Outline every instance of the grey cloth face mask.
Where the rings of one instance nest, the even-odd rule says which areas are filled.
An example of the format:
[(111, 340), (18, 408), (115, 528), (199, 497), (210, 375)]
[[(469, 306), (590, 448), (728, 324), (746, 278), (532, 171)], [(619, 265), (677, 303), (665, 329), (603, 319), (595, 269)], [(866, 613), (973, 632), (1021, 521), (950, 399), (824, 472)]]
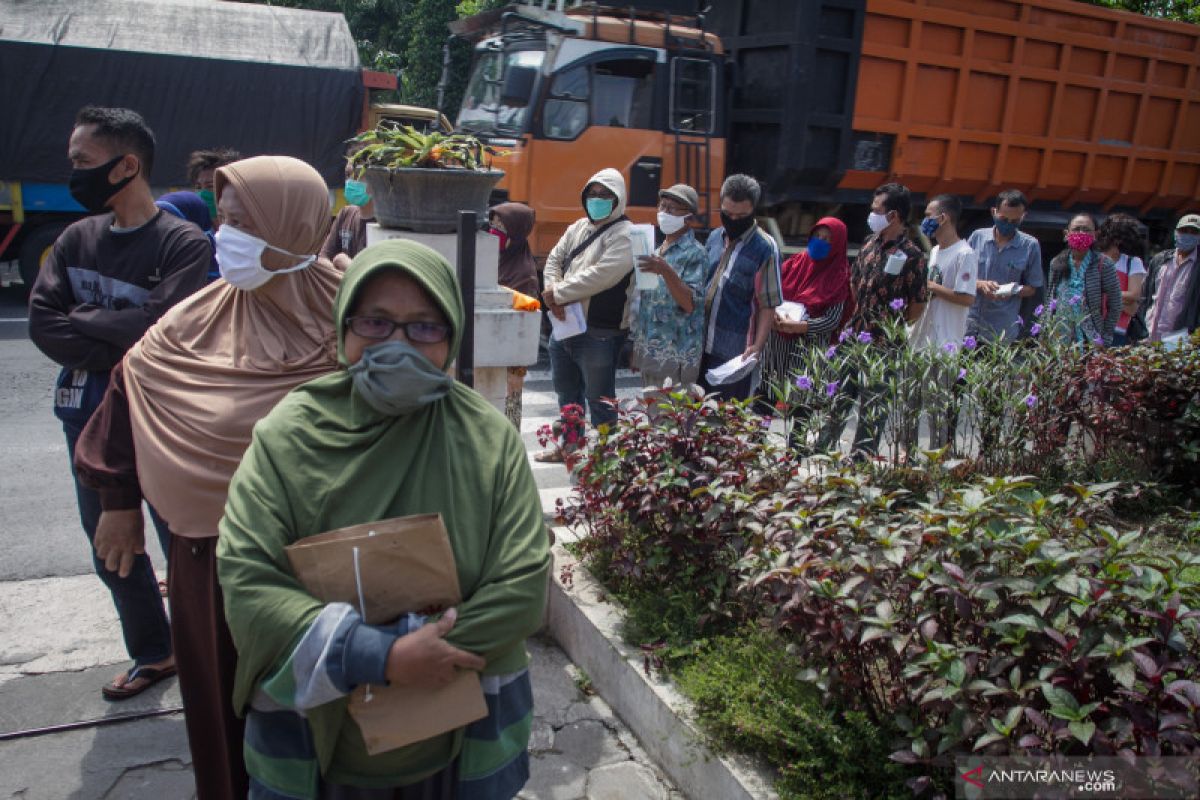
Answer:
[(390, 416), (404, 416), (442, 398), (451, 390), (454, 380), (408, 343), (403, 341), (389, 341), (366, 347), (359, 361), (347, 368), (355, 389), (364, 400), (379, 413)]

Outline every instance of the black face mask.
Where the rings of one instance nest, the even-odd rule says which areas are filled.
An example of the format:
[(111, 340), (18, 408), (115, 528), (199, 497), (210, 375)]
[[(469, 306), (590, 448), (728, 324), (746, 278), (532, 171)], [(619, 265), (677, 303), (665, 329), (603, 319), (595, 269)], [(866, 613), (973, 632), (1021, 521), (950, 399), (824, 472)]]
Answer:
[(96, 213), (105, 210), (107, 202), (133, 180), (137, 174), (131, 175), (114, 184), (109, 182), (108, 174), (125, 155), (119, 155), (105, 164), (92, 168), (72, 170), (69, 182), (69, 190), (73, 198), (89, 212)]
[(736, 239), (746, 232), (755, 222), (755, 218), (753, 214), (739, 219), (732, 218), (723, 211), (720, 211), (720, 218), (728, 239)]

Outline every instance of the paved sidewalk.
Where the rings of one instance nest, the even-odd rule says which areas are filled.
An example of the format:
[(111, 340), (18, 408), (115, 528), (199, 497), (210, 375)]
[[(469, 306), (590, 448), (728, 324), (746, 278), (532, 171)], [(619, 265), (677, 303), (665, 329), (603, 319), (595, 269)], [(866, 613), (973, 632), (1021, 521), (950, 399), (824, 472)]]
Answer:
[[(194, 796), (190, 759), (176, 682), (170, 679), (130, 700), (112, 704), (101, 699), (99, 687), (125, 667), (117, 620), (108, 594), (94, 575), (0, 583), (0, 800), (101, 800), (185, 800)], [(530, 641), (535, 700), (530, 780), (519, 798), (535, 800), (682, 800), (603, 699), (585, 692), (589, 682), (553, 642), (537, 636)], [(528, 450), (537, 450), (536, 429), (554, 418), (557, 408), (546, 372), (532, 372), (527, 385), (522, 433)], [(552, 512), (555, 500), (569, 491), (565, 470), (560, 465), (533, 465), (545, 509)], [(637, 379), (624, 373), (619, 382), (622, 397), (633, 393)]]

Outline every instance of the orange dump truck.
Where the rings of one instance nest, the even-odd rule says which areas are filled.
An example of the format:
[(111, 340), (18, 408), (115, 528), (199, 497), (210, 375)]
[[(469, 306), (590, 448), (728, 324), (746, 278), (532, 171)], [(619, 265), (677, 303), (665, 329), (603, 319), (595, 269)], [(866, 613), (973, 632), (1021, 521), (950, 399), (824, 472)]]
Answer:
[(996, 191), (1019, 187), (1033, 199), (1032, 224), (1059, 228), (1070, 209), (1131, 210), (1159, 237), (1182, 210), (1200, 205), (1200, 27), (1060, 0), (720, 0), (702, 16), (697, 0), (630, 0), (610, 3), (517, 5), (459, 22), (451, 30), (475, 42), (476, 58), (457, 125), (507, 149), (500, 196), (530, 204), (538, 213), (534, 250), (544, 255), (580, 211), (579, 189), (588, 176), (603, 166), (618, 166), (630, 187), (629, 217), (652, 222), (657, 190), (683, 180), (701, 191), (703, 216), (715, 226), (720, 179), (731, 171), (747, 171), (765, 183), (764, 205), (788, 236), (801, 236), (821, 213), (837, 212), (853, 226), (863, 220), (873, 187), (894, 179), (927, 196), (946, 191), (966, 197), (981, 222)]

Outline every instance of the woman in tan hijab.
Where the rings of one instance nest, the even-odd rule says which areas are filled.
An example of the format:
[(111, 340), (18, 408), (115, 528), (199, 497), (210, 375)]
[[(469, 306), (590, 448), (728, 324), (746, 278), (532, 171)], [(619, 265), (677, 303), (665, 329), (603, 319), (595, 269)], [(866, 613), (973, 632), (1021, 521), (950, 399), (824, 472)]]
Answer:
[[(243, 724), (234, 713), (231, 700), (236, 654), (225, 619), (215, 560), (216, 538), (230, 480), (251, 440), (252, 427), (292, 388), (336, 369), (336, 339), (331, 307), (342, 274), (328, 261), (317, 256), (331, 220), (328, 189), (314, 168), (294, 158), (265, 156), (248, 159), (217, 169), (215, 185), (221, 226), (216, 238), (216, 253), (223, 278), (174, 307), (132, 348), (114, 374), (107, 396), (82, 435), (75, 456), (81, 480), (100, 491), (103, 511), (94, 546), (108, 568), (121, 571), (143, 547), (141, 494), (163, 515), (173, 535), (168, 561), (173, 641), (199, 800), (247, 796), (248, 782), (242, 756)], [(313, 465), (288, 465), (303, 470)]]

